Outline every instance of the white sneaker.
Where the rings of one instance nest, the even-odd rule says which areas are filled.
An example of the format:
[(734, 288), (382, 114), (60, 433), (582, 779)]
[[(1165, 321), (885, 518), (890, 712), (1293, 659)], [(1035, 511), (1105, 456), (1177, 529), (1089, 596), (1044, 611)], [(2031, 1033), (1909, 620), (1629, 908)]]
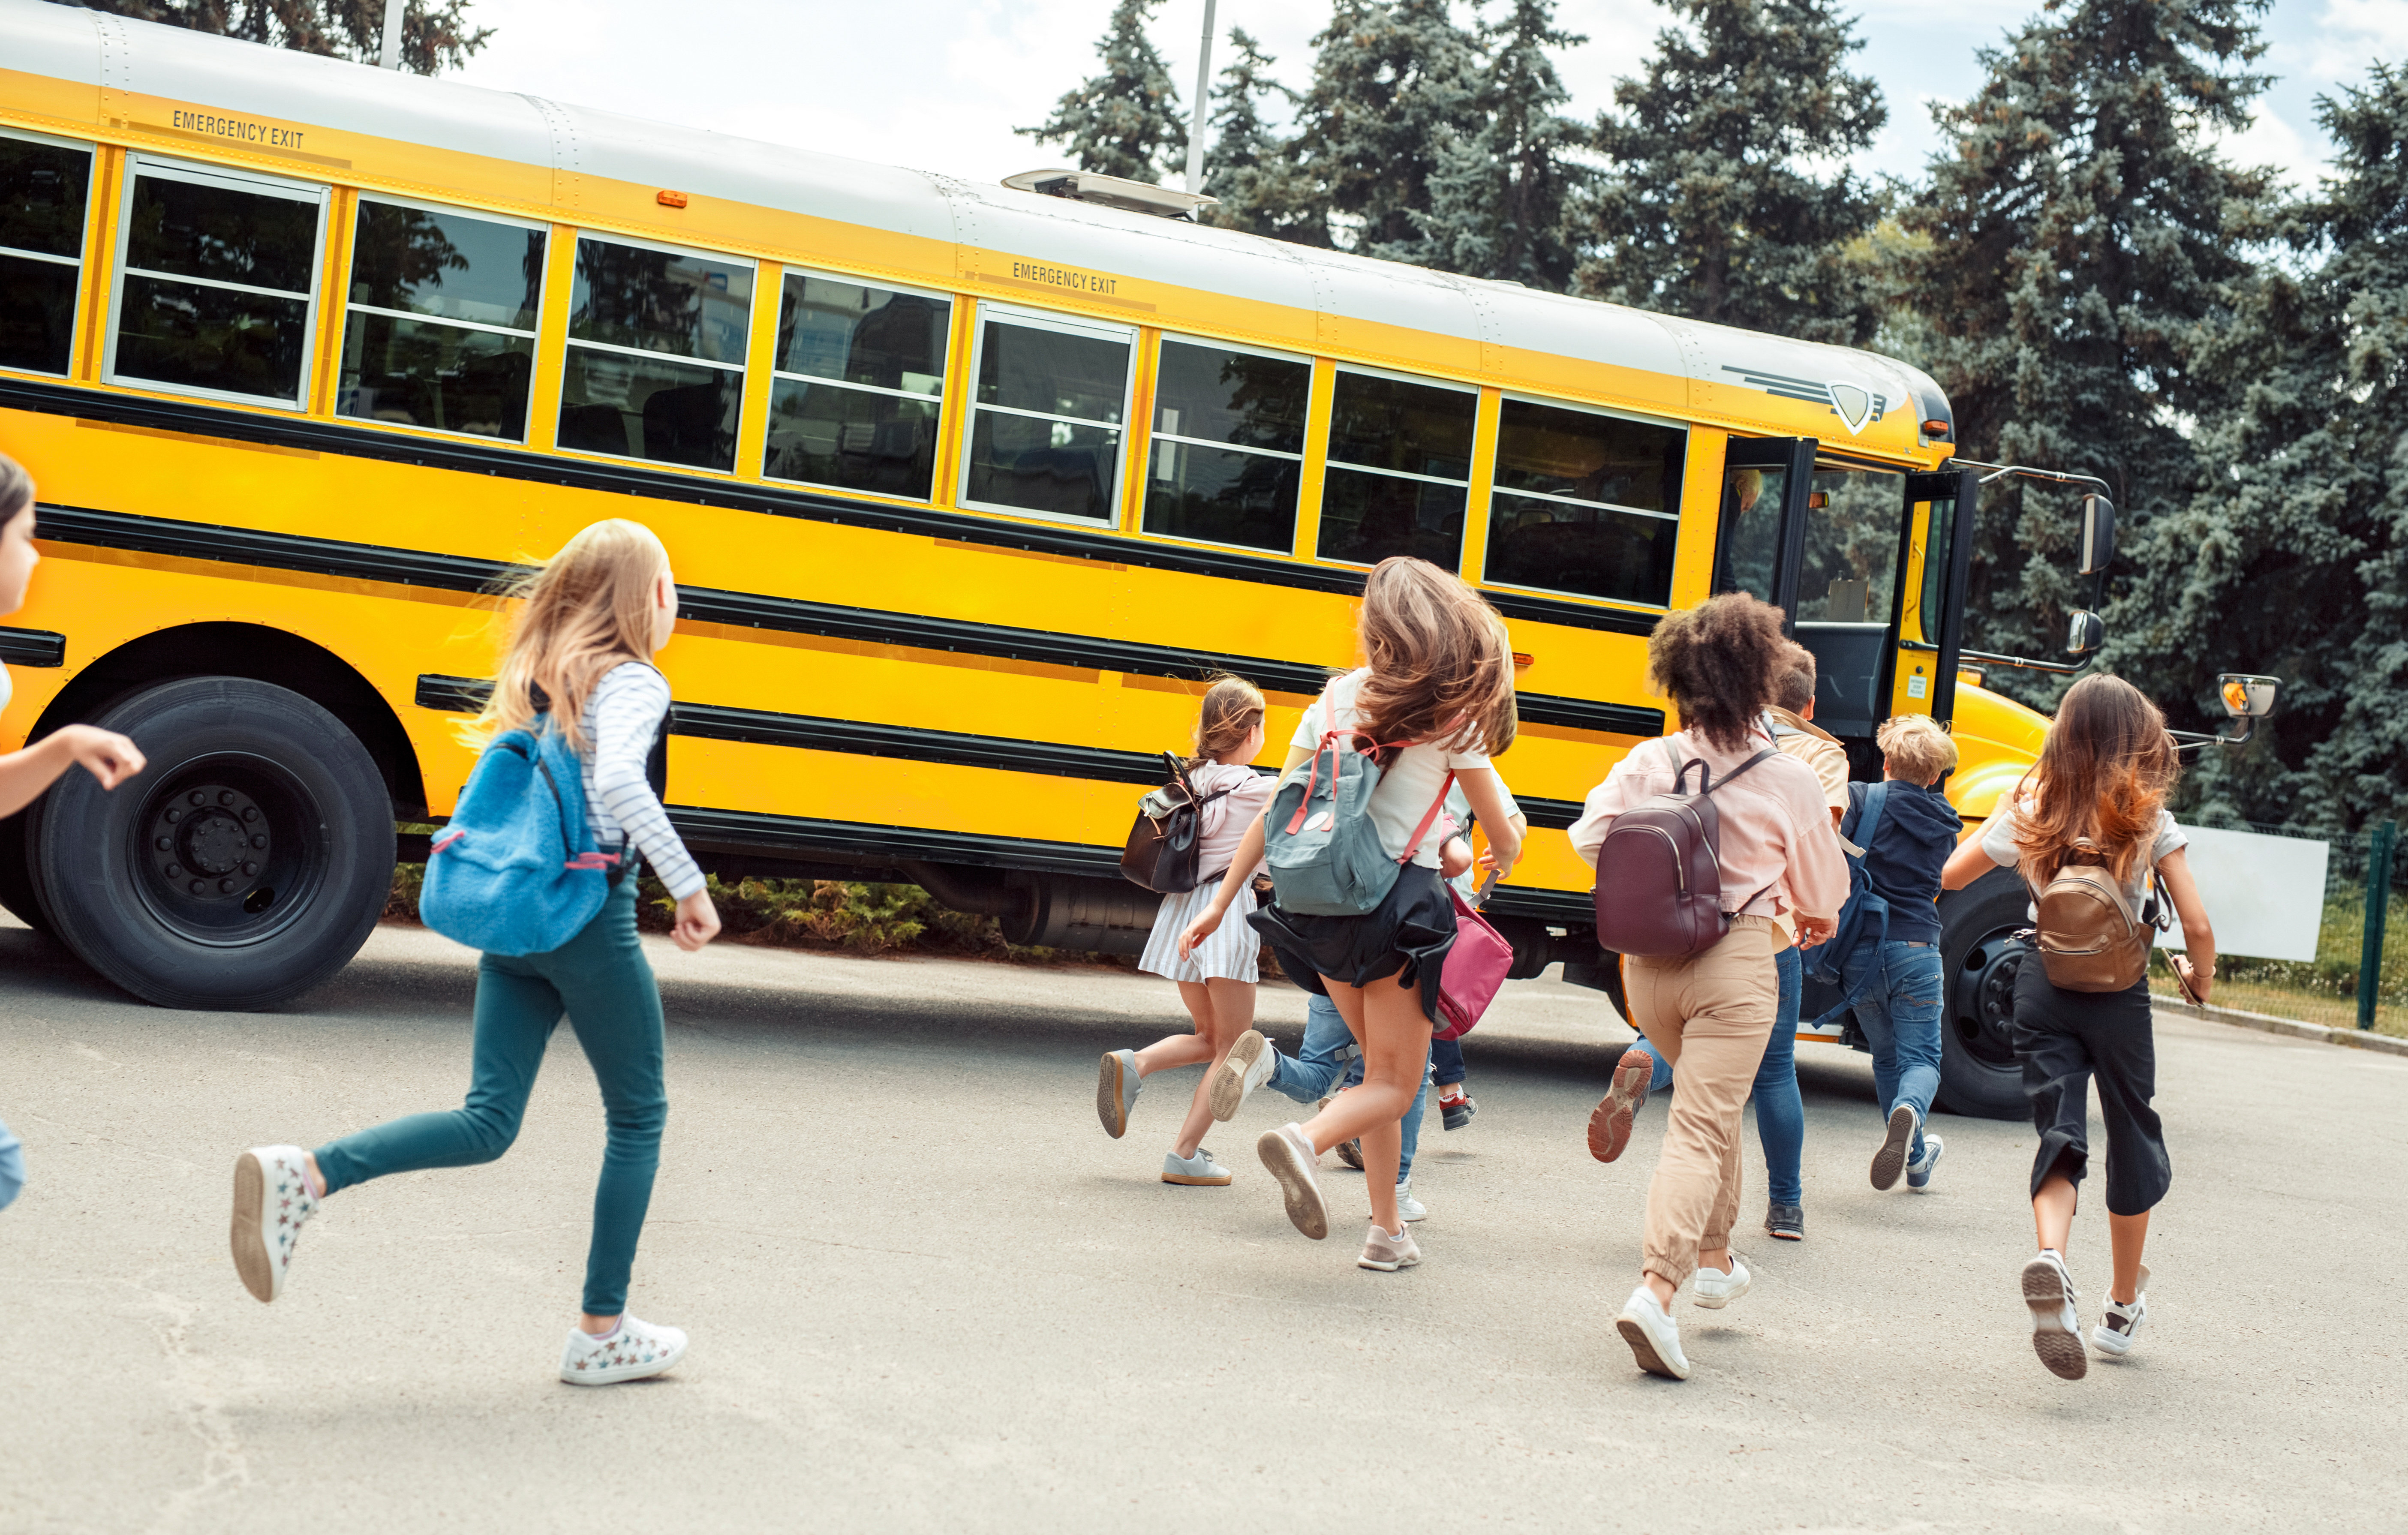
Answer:
[(1617, 1330), (1632, 1350), (1636, 1363), (1642, 1370), (1678, 1380), (1686, 1380), (1692, 1370), (1680, 1347), (1677, 1327), (1644, 1283), (1635, 1290), (1617, 1319)]
[(1413, 1223), (1426, 1219), (1427, 1214), (1426, 1207), (1412, 1195), (1409, 1180), (1397, 1184), (1398, 1204), (1400, 1219), (1406, 1223)]
[(1193, 1157), (1182, 1158), (1174, 1151), (1166, 1154), (1161, 1179), (1166, 1184), (1193, 1186), (1226, 1186), (1233, 1181), (1230, 1170), (1213, 1160), (1208, 1149), (1200, 1147)]
[(1370, 1224), (1362, 1254), (1358, 1256), (1358, 1267), (1373, 1270), (1392, 1272), (1419, 1263), (1422, 1259), (1416, 1242), (1409, 1230), (1401, 1229), (1394, 1234), (1387, 1232), (1376, 1221)]
[(1729, 1255), (1729, 1268), (1727, 1271), (1702, 1266), (1696, 1270), (1693, 1278), (1693, 1301), (1698, 1307), (1719, 1310), (1747, 1294), (1752, 1277), (1738, 1254), (1732, 1252)]
[(1928, 1186), (1944, 1149), (1942, 1138), (1936, 1134), (1926, 1133), (1923, 1138), (1924, 1155), (1919, 1158), (1912, 1159), (1906, 1164), (1905, 1174), (1908, 1186), (1914, 1189), (1922, 1189)]
[(576, 1385), (602, 1385), (655, 1376), (676, 1366), (688, 1347), (688, 1336), (677, 1327), (647, 1324), (630, 1313), (623, 1315), (618, 1329), (606, 1340), (598, 1340), (580, 1328), (572, 1328), (566, 1342), (560, 1369), (560, 1380)]
[(1225, 1122), (1232, 1119), (1249, 1095), (1269, 1078), (1275, 1063), (1275, 1053), (1260, 1032), (1250, 1028), (1240, 1036), (1223, 1060), (1212, 1069), (1208, 1092), (1209, 1110), (1215, 1120)]
[(1287, 1215), (1299, 1232), (1313, 1240), (1325, 1240), (1328, 1233), (1327, 1212), (1314, 1174), (1318, 1159), (1299, 1125), (1294, 1123), (1262, 1133), (1257, 1141), (1258, 1155), (1282, 1187)]
[(293, 1145), (253, 1147), (238, 1156), (235, 1173), (231, 1232), (232, 1255), (244, 1286), (259, 1301), (271, 1302), (279, 1297), (288, 1272), (299, 1229), (316, 1213), (321, 1202), (312, 1191), (306, 1173), (303, 1149)]
[(2146, 1290), (2151, 1271), (2144, 1265), (2140, 1268), (2133, 1303), (2128, 1306), (2108, 1298), (2101, 1325), (2093, 1330), (2091, 1341), (2094, 1346), (2109, 1356), (2120, 1357), (2130, 1354), (2138, 1331), (2147, 1317)]
[(2080, 1337), (2075, 1289), (2060, 1255), (2053, 1251), (2043, 1251), (2021, 1267), (2020, 1282), (2023, 1296), (2031, 1316), (2033, 1348), (2046, 1368), (2064, 1380), (2080, 1380), (2086, 1374), (2086, 1355)]

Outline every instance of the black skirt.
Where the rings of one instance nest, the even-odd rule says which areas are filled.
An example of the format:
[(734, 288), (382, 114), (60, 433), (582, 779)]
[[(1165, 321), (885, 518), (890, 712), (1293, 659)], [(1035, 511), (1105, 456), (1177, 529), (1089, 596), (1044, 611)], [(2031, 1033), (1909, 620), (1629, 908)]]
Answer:
[(1274, 903), (1259, 908), (1247, 919), (1278, 954), (1283, 971), (1306, 990), (1326, 996), (1324, 976), (1356, 987), (1395, 974), (1402, 986), (1419, 986), (1424, 1012), (1436, 1024), (1443, 959), (1457, 939), (1456, 919), (1446, 887), (1436, 869), (1410, 863), (1374, 913), (1358, 916), (1316, 916), (1289, 913)]

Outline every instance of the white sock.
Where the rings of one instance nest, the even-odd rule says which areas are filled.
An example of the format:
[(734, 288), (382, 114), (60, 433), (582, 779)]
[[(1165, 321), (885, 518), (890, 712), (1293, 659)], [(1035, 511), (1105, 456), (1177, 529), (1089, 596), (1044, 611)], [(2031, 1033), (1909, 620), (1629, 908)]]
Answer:
[(585, 1333), (588, 1342), (598, 1345), (607, 1342), (618, 1337), (624, 1327), (624, 1313), (609, 1331), (601, 1334)]

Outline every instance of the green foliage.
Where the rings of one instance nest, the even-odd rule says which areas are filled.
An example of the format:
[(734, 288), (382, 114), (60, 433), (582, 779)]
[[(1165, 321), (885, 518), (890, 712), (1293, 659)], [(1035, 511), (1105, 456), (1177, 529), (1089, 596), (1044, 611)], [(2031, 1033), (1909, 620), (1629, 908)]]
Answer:
[(1430, 183), (1447, 146), (1479, 135), (1484, 126), (1482, 63), (1477, 37), (1453, 22), (1447, 0), (1338, 0), (1327, 26), (1317, 37), (1313, 80), (1301, 105), (1295, 153), (1328, 205), (1336, 241), (1357, 253), (1410, 262), (1430, 254), (1422, 225), (1432, 210)]
[(1599, 117), (1593, 142), (1613, 164), (1585, 217), (1594, 251), (1580, 270), (1581, 292), (1615, 302), (1809, 339), (1860, 344), (1871, 337), (1878, 319), (1877, 294), (1865, 269), (1847, 259), (1846, 246), (1871, 229), (1884, 210), (1879, 192), (1850, 170), (1827, 166), (1870, 144), (1888, 116), (1875, 82), (1842, 67), (1861, 43), (1833, 0), (1670, 0), (1686, 27), (1664, 29), (1642, 76), (1616, 84), (1617, 111)]
[[(2219, 955), (2214, 1004), (2337, 1026), (2355, 1026), (2366, 901), (2363, 887), (2326, 900), (2316, 958), (2297, 962)], [(2394, 893), (2388, 909), (2377, 991), (2379, 1030), (2401, 1032), (2394, 1024), (2408, 1008), (2408, 894)], [(2153, 964), (2153, 989), (2170, 997), (2179, 994), (2163, 951), (2158, 951)]]
[(1458, 134), (1440, 144), (1428, 186), (1429, 212), (1414, 216), (1421, 242), (1409, 258), (1418, 265), (1560, 293), (1570, 286), (1579, 257), (1570, 222), (1572, 203), (1591, 179), (1589, 168), (1569, 156), (1585, 141), (1583, 125), (1557, 111), (1570, 98), (1547, 50), (1579, 45), (1587, 39), (1555, 27), (1553, 0), (1513, 0), (1504, 21), (1480, 30), (1487, 62), (1481, 84), (1482, 125), (1470, 135)]
[(1257, 41), (1242, 29), (1232, 29), (1228, 41), (1235, 57), (1220, 73), (1209, 122), (1213, 136), (1207, 151), (1204, 190), (1220, 200), (1205, 216), (1213, 224), (1295, 242), (1325, 245), (1328, 244), (1328, 209), (1312, 182), (1294, 158), (1293, 146), (1265, 117), (1263, 108), (1275, 98), (1292, 112), (1302, 98), (1268, 73), (1276, 59), (1261, 51)]
[(1178, 105), (1178, 93), (1144, 29), (1160, 0), (1119, 0), (1096, 49), (1104, 69), (1062, 96), (1044, 124), (1014, 130), (1041, 143), (1062, 144), (1069, 151), (1078, 169), (1154, 183), (1185, 155), (1187, 125)]
[[(380, 57), (385, 0), (52, 0), (57, 3), (303, 51), (375, 65)], [(490, 41), (494, 28), (469, 29), (466, 23), (467, 0), (408, 0), (403, 20), (402, 52), (404, 68), (425, 76), (457, 68)]]

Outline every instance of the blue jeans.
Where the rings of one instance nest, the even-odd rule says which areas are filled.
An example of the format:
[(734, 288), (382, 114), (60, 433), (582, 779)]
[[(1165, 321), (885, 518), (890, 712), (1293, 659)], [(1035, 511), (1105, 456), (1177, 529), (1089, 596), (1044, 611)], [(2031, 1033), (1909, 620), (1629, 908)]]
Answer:
[(18, 1196), (26, 1181), (22, 1151), (22, 1143), (7, 1128), (5, 1123), (0, 1123), (0, 1209), (6, 1209)]
[[(1804, 1115), (1795, 1068), (1795, 1040), (1802, 996), (1802, 962), (1795, 946), (1782, 949), (1775, 957), (1779, 989), (1776, 1021), (1752, 1086), (1756, 1126), (1766, 1162), (1770, 1203), (1801, 1206)], [(1656, 1060), (1650, 1092), (1661, 1092), (1671, 1085), (1675, 1075), (1642, 1034), (1637, 1046)]]
[[(1272, 1047), (1273, 1068), (1268, 1084), (1296, 1101), (1312, 1106), (1341, 1086), (1351, 1086), (1362, 1081), (1362, 1057), (1336, 1005), (1324, 996), (1308, 993), (1310, 1017), (1298, 1055), (1291, 1057)], [(1399, 1186), (1410, 1179), (1426, 1099), (1428, 1072), (1425, 1071), (1423, 1084), (1401, 1122), (1402, 1139), (1398, 1176)]]
[(1432, 1070), (1429, 1079), (1440, 1086), (1461, 1083), (1467, 1077), (1461, 1040), (1433, 1040), (1431, 1051)]
[(663, 1072), (663, 1016), (657, 986), (638, 939), (634, 921), (636, 880), (623, 881), (588, 925), (558, 950), (524, 956), (481, 955), (476, 990), (471, 1085), (462, 1110), (410, 1115), (338, 1140), (315, 1152), (329, 1194), (373, 1178), (415, 1169), (475, 1165), (497, 1160), (513, 1142), (551, 1035), (566, 1011), (601, 1088), (608, 1134), (595, 1200), (582, 1310), (605, 1317), (624, 1313), (629, 1276), (652, 1191), (667, 1109)]
[(1911, 1155), (1919, 1160), (1924, 1151), (1919, 1121), (1928, 1112), (1940, 1081), (1942, 966), (1938, 945), (1893, 940), (1878, 942), (1868, 940), (1849, 955), (1842, 968), (1844, 988), (1852, 989), (1870, 973), (1870, 980), (1854, 1006), (1856, 1018), (1871, 1050), (1878, 1098), (1885, 1117), (1901, 1103), (1913, 1106), (1919, 1119)]

